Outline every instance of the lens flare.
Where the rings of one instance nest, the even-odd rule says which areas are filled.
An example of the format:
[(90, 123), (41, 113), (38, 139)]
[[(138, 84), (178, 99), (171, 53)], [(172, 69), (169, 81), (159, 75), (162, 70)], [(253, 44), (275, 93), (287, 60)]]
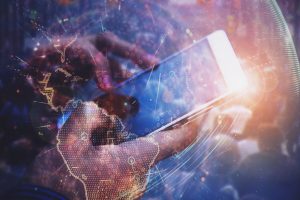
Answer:
[(210, 37), (209, 41), (211, 45), (211, 47), (215, 53), (215, 55), (217, 62), (220, 67), (224, 77), (226, 83), (228, 87), (231, 91), (239, 91), (246, 88), (248, 84), (247, 83), (247, 79), (244, 72), (241, 67), (237, 57), (224, 31), (217, 31), (212, 35), (208, 36)]

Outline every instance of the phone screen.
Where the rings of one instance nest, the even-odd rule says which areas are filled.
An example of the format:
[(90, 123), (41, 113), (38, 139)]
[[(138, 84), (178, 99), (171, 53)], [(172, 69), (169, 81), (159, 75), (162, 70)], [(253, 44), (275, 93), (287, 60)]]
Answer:
[(190, 47), (169, 57), (151, 70), (142, 73), (125, 82), (112, 93), (98, 97), (98, 103), (103, 107), (108, 109), (110, 113), (119, 115), (127, 130), (140, 136), (143, 136), (169, 124), (190, 113), (202, 106), (228, 93), (228, 89), (226, 85), (222, 74), (220, 68), (217, 63), (212, 50), (207, 39), (204, 39), (195, 43)]

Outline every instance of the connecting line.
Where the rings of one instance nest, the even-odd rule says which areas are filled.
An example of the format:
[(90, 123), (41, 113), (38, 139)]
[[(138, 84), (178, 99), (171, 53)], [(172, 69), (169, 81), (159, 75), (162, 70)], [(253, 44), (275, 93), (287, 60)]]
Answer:
[[(158, 174), (162, 172), (167, 171), (166, 169), (162, 170), (156, 169), (159, 171), (153, 171), (152, 173), (150, 169), (149, 171), (146, 175), (148, 176)], [(158, 168), (157, 165), (156, 168)]]
[[(165, 40), (167, 36), (167, 34), (165, 34), (161, 40), (160, 44), (154, 54), (154, 56), (157, 56), (157, 54)], [(155, 63), (152, 67), (149, 77), (147, 81), (146, 86), (147, 87), (152, 75), (155, 65)]]
[(159, 75), (159, 80), (158, 85), (156, 98), (155, 105), (155, 110), (156, 112), (158, 98), (160, 89), (160, 84), (161, 76), (161, 72)]
[(156, 172), (160, 175), (159, 176), (164, 184), (165, 184), (165, 181), (161, 174), (160, 170), (158, 169), (157, 164), (155, 167), (158, 172)]
[(102, 32), (105, 32), (105, 30), (102, 19), (98, 20), (100, 21), (100, 25), (101, 25)]
[(65, 61), (65, 55), (66, 49), (74, 43), (77, 39), (77, 35), (75, 35), (75, 36), (63, 49), (63, 51), (62, 51), (55, 47), (57, 51), (61, 54), (61, 62), (64, 63)]
[(46, 36), (46, 38), (51, 44), (52, 40), (51, 37), (47, 35), (47, 32), (41, 29), (40, 30), (40, 31), (45, 38)]
[(88, 51), (90, 55), (91, 56), (93, 61), (95, 65), (97, 65), (95, 60), (94, 56), (93, 56), (90, 48), (88, 48)]
[(49, 124), (40, 126), (36, 127), (38, 128), (48, 128), (52, 126)]
[(28, 66), (29, 64), (25, 61), (19, 57), (17, 56), (14, 57), (17, 58), (19, 61)]
[(194, 98), (195, 96), (190, 87), (188, 80), (188, 74), (186, 70), (185, 73), (185, 81), (188, 93), (189, 92)]
[(105, 16), (108, 16), (107, 5), (107, 0), (105, 0), (104, 3), (104, 10)]
[(48, 103), (44, 102), (36, 101), (34, 101), (32, 102), (41, 104), (50, 105)]
[(40, 154), (37, 155), (37, 157), (39, 157), (53, 150), (57, 149), (56, 145), (55, 147), (49, 149), (45, 151), (40, 153)]
[(61, 111), (62, 113), (62, 121), (65, 122), (66, 122), (65, 116), (63, 111)]
[(64, 25), (63, 26), (63, 21), (57, 16), (56, 15), (57, 21), (61, 26), (65, 33), (67, 32), (67, 31)]
[(152, 20), (153, 25), (155, 25), (155, 22), (153, 14), (150, 8), (147, 6), (146, 8), (150, 15)]
[[(63, 168), (65, 165), (65, 163), (62, 163), (55, 171), (50, 174), (54, 175), (58, 173), (56, 172), (60, 172), (58, 171)], [(65, 177), (66, 177), (66, 176), (65, 175)]]

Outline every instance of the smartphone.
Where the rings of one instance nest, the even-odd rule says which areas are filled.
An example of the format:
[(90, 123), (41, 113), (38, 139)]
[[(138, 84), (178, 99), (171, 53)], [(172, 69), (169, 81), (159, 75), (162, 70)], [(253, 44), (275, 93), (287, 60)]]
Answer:
[(220, 30), (215, 32), (200, 40), (194, 43), (190, 46), (168, 57), (152, 68), (136, 75), (118, 86), (115, 90), (107, 94), (100, 92), (95, 88), (90, 87), (83, 90), (87, 95), (90, 90), (92, 94), (80, 98), (95, 100), (100, 107), (104, 107), (110, 114), (115, 114), (119, 116), (127, 130), (139, 136), (143, 136), (152, 133), (156, 132), (189, 120), (206, 109), (214, 103), (244, 88), (246, 84), (246, 78), (227, 36), (225, 32)]

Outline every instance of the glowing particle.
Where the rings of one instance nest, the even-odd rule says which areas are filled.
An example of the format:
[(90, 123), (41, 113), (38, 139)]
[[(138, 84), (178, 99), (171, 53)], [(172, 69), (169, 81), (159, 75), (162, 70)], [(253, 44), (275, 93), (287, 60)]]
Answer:
[(82, 174), (82, 178), (83, 180), (87, 180), (87, 176), (84, 174)]
[(88, 136), (86, 132), (82, 132), (80, 136), (81, 140), (83, 141), (87, 141), (88, 140)]
[(131, 165), (132, 165), (136, 162), (135, 161), (134, 157), (130, 156), (128, 159), (128, 163)]
[(186, 34), (190, 37), (194, 36), (193, 35), (192, 31), (190, 29), (186, 29)]
[(75, 102), (72, 102), (72, 106), (73, 108), (77, 108), (78, 104), (77, 101), (73, 101)]

